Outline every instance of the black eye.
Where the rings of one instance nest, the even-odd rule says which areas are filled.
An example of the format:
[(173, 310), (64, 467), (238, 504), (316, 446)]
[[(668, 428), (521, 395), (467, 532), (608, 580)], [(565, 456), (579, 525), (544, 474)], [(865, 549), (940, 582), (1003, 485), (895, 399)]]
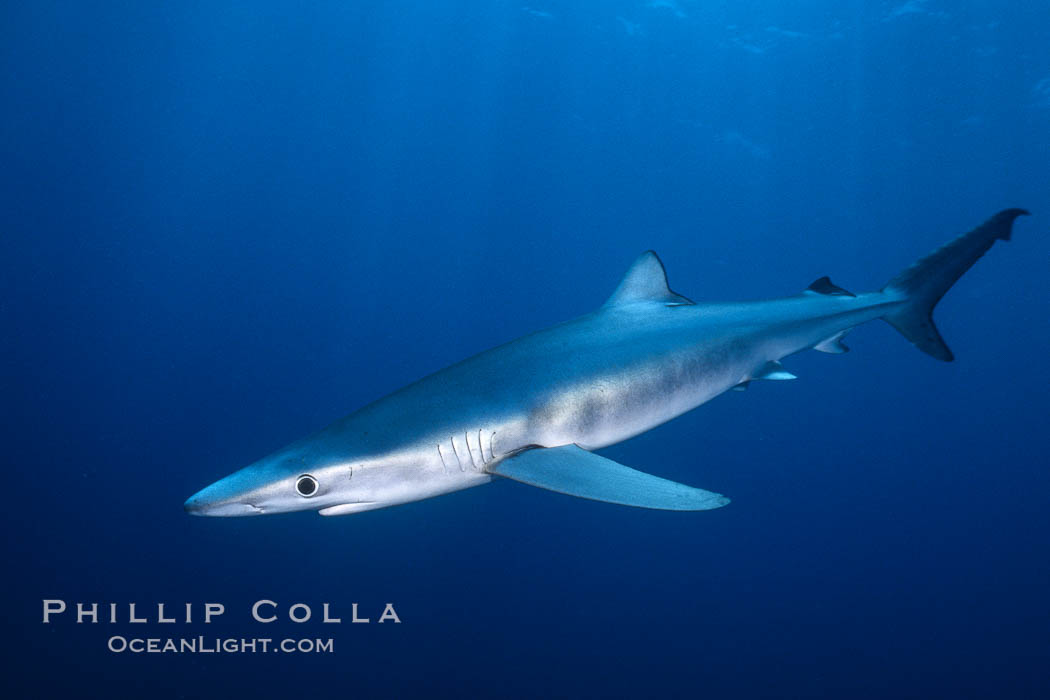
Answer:
[(309, 497), (315, 494), (318, 488), (318, 483), (316, 479), (310, 475), (302, 475), (297, 480), (295, 486), (297, 493), (304, 497)]

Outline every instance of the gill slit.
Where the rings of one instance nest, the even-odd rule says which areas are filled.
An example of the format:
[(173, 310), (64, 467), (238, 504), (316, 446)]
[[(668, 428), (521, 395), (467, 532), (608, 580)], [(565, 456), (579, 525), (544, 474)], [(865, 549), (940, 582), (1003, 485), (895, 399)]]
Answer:
[[(478, 466), (476, 461), (474, 457), (473, 451), (469, 443), (469, 436), (466, 431), (464, 434), (464, 439), (467, 446), (468, 453), (470, 457), (472, 467), (476, 471), (478, 470)], [(479, 451), (480, 449), (480, 441), (479, 443)]]
[(465, 471), (462, 458), (460, 456), (456, 448), (454, 440), (454, 436), (450, 436), (450, 442), (452, 446), (455, 455), (461, 472)]
[[(470, 459), (470, 464), (474, 471), (482, 471), (484, 467), (495, 460), (494, 445), (495, 431), (491, 431), (488, 437), (487, 455), (483, 428), (479, 428), (477, 432), (477, 445), (478, 457), (474, 453), (474, 448), (470, 443), (471, 432), (464, 432), (464, 440)], [(456, 459), (456, 464), (461, 472), (466, 472), (466, 462), (463, 458), (455, 442), (455, 435), (449, 437), (451, 450)], [(446, 456), (441, 442), (436, 445), (445, 475), (450, 472), (450, 459)]]

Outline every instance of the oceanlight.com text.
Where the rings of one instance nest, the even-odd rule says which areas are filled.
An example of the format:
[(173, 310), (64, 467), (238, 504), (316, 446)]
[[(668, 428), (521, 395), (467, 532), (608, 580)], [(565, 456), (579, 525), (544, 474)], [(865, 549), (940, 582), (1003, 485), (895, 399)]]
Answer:
[(330, 638), (308, 638), (275, 640), (271, 638), (224, 638), (203, 636), (183, 638), (128, 638), (118, 635), (108, 638), (107, 647), (110, 652), (135, 654), (142, 653), (217, 653), (224, 654), (249, 653), (334, 653), (334, 640)]

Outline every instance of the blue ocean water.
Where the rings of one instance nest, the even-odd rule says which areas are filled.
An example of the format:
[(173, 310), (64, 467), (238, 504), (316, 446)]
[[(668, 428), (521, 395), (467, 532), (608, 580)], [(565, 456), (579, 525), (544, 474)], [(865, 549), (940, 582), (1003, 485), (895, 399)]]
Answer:
[[(1047, 464), (1050, 102), (1050, 17), (1040, 3), (927, 0), (872, 1), (430, 2), (6, 3), (0, 23), (0, 303), (5, 474), (4, 681), (17, 697), (413, 697), (1045, 697), (1050, 690), (1050, 480)], [(674, 290), (701, 301), (788, 296), (826, 273), (847, 290), (874, 290), (917, 257), (1011, 205), (1034, 213), (957, 284), (937, 309), (937, 323), (958, 361), (945, 365), (918, 352), (883, 323), (856, 329), (848, 356), (807, 353), (788, 359), (798, 382), (763, 382), (602, 453), (625, 464), (731, 496), (730, 507), (694, 515), (619, 508), (503, 482), (405, 506), (348, 517), (189, 518), (181, 502), (197, 489), (409, 382), (471, 354), (599, 306), (637, 254), (652, 247), (664, 258)], [(111, 636), (333, 638), (332, 654), (138, 654), (106, 650)], [(121, 604), (121, 623), (75, 624), (72, 611), (42, 625), (43, 599)], [(126, 623), (128, 602), (149, 614), (195, 604), (194, 624)], [(282, 621), (260, 626), (248, 613), (257, 599), (277, 601)], [(316, 617), (298, 626), (283, 618), (292, 603), (310, 604)], [(224, 603), (227, 613), (208, 626), (200, 622), (205, 602)], [(402, 623), (376, 623), (389, 601)], [(343, 625), (317, 622), (325, 601)], [(349, 624), (353, 602), (372, 624)]]

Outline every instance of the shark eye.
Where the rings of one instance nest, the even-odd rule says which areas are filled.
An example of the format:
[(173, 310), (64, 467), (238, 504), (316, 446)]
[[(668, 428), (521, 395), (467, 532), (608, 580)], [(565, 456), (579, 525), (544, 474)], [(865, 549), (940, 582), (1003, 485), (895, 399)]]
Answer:
[(304, 497), (309, 497), (315, 494), (318, 488), (318, 482), (312, 475), (304, 474), (297, 479), (295, 486), (295, 488), (298, 494)]

